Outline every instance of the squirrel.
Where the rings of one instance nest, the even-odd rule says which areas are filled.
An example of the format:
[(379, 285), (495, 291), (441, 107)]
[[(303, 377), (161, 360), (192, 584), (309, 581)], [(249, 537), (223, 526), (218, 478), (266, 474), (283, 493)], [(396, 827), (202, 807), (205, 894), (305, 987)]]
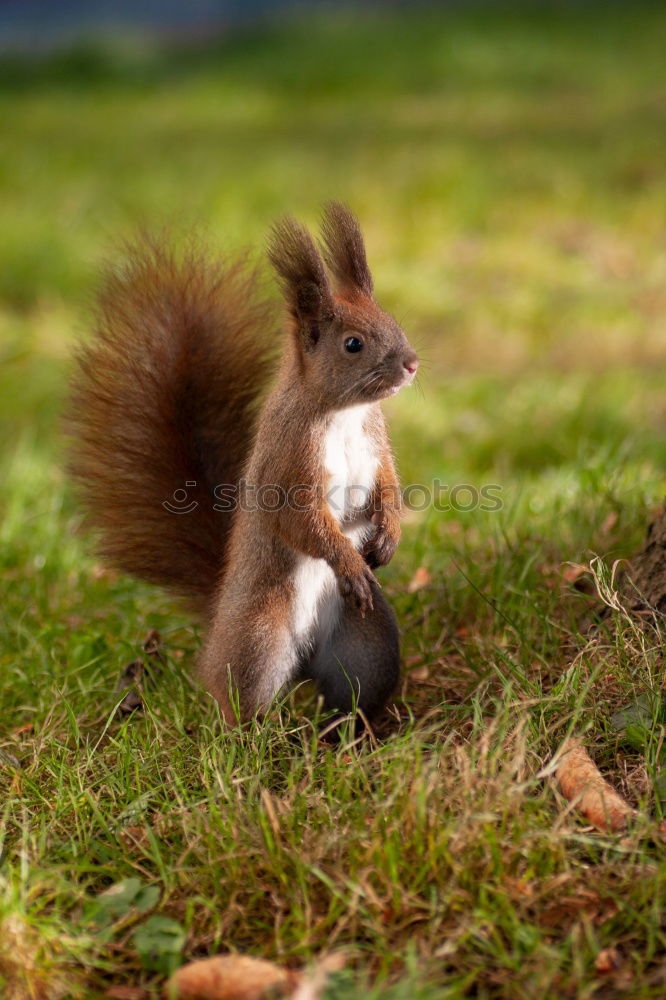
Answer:
[[(289, 216), (273, 225), (267, 251), (286, 302), (287, 334), (275, 375), (275, 345), (279, 340), (270, 305), (258, 292), (259, 275), (243, 258), (213, 262), (194, 245), (179, 256), (163, 243), (148, 238), (131, 247), (123, 267), (107, 270), (97, 301), (95, 336), (78, 350), (69, 407), (70, 465), (91, 525), (98, 531), (101, 556), (113, 567), (158, 584), (187, 599), (207, 625), (198, 671), (229, 725), (263, 714), (277, 693), (300, 678), (315, 681), (326, 708), (347, 714), (356, 706), (369, 721), (380, 715), (398, 680), (400, 652), (397, 622), (372, 570), (390, 561), (400, 540), (400, 489), (380, 403), (414, 380), (419, 360), (398, 323), (377, 305), (359, 222), (345, 205), (333, 202), (324, 207), (321, 253), (307, 228)], [(187, 507), (168, 502), (170, 497), (188, 499)]]

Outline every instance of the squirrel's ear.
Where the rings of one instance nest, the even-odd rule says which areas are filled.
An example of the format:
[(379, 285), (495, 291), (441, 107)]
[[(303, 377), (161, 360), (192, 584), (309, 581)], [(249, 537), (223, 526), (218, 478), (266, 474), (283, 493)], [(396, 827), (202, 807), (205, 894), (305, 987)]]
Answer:
[(289, 309), (299, 324), (307, 346), (315, 345), (319, 337), (319, 323), (333, 315), (334, 311), (333, 297), (322, 259), (307, 229), (291, 217), (286, 217), (273, 226), (268, 245), (268, 256), (276, 272)]
[(349, 208), (340, 202), (330, 202), (325, 205), (321, 228), (325, 249), (326, 262), (342, 288), (351, 288), (359, 290), (370, 298), (373, 292), (373, 281), (367, 262), (364, 241), (358, 221)]

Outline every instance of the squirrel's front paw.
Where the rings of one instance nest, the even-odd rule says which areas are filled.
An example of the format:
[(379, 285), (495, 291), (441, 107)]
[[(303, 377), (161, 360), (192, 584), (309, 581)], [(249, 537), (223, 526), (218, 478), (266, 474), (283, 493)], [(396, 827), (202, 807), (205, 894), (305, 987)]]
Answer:
[(358, 609), (363, 617), (373, 609), (372, 582), (377, 583), (376, 579), (369, 566), (362, 562), (362, 568), (357, 573), (341, 574), (338, 578), (339, 589), (344, 599), (353, 607)]
[(372, 521), (378, 524), (376, 532), (366, 543), (363, 549), (363, 554), (368, 565), (373, 568), (385, 565), (391, 560), (397, 548), (400, 538), (400, 519), (398, 513), (392, 510), (389, 510), (373, 515)]

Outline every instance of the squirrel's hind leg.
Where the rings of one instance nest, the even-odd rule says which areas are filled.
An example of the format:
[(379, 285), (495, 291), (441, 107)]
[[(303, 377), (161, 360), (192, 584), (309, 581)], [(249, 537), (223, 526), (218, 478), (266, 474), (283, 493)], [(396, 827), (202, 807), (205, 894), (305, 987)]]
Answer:
[(262, 623), (255, 618), (250, 622), (235, 622), (233, 629), (223, 614), (212, 626), (201, 655), (199, 670), (202, 681), (218, 702), (225, 721), (231, 725), (248, 721), (255, 715), (261, 715), (277, 695), (291, 683), (298, 671), (298, 661), (289, 629), (272, 621)]
[(340, 609), (340, 614), (331, 634), (316, 647), (310, 661), (304, 668), (304, 676), (314, 681), (323, 697), (326, 709), (349, 713), (357, 706), (369, 720), (376, 717), (385, 706), (397, 683), (400, 663), (399, 634), (395, 616), (379, 587), (373, 584), (373, 610), (362, 617), (359, 611), (343, 603)]

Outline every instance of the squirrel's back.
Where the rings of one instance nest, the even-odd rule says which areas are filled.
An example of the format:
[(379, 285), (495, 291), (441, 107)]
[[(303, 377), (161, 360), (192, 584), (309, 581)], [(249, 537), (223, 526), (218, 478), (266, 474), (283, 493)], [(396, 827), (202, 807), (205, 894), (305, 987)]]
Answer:
[(124, 265), (107, 270), (97, 301), (94, 338), (79, 350), (68, 417), (72, 441), (71, 464), (91, 525), (99, 532), (101, 556), (114, 567), (170, 589), (207, 611), (223, 567), (232, 515), (213, 510), (215, 486), (238, 483), (251, 448), (258, 403), (271, 372), (275, 321), (272, 309), (257, 293), (255, 275), (242, 260), (215, 262), (193, 244), (180, 255), (157, 240), (144, 239), (128, 249)]

